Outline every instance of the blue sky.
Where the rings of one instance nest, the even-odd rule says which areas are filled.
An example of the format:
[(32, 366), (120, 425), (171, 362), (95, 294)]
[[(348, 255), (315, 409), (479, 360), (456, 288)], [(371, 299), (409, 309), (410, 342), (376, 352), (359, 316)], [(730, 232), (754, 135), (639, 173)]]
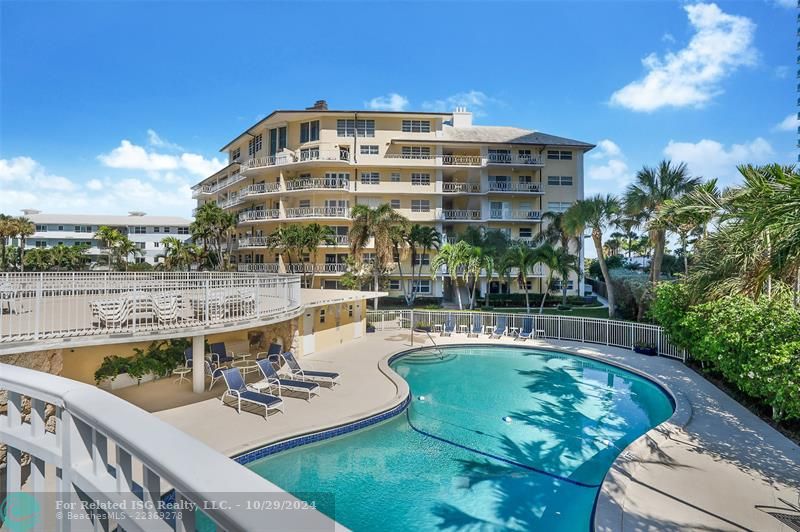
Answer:
[(796, 152), (796, 13), (791, 0), (757, 0), (713, 3), (651, 2), (325, 2), (304, 3), (248, 2), (0, 2), (0, 211), (15, 215), (24, 207), (48, 211), (123, 213), (129, 210), (189, 216), (193, 205), (188, 188), (225, 160), (216, 150), (240, 131), (275, 108), (301, 108), (326, 98), (332, 108), (388, 108), (449, 110), (464, 103), (476, 114), (476, 123), (520, 126), (599, 144), (586, 160), (587, 193), (621, 191), (639, 167), (667, 157), (686, 161), (694, 173), (732, 184), (737, 162), (793, 162)]

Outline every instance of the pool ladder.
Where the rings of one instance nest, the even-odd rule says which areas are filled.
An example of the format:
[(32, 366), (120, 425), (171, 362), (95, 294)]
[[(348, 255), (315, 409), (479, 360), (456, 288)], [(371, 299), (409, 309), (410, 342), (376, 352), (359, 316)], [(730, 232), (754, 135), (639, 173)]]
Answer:
[(438, 354), (441, 361), (444, 357), (444, 354), (435, 341), (428, 330), (425, 330), (425, 333), (432, 343), (434, 347), (432, 351)]

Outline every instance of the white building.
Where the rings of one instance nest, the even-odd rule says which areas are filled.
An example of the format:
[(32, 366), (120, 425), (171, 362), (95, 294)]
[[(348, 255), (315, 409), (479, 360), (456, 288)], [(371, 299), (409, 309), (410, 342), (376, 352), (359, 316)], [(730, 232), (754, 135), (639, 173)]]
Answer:
[(39, 248), (49, 248), (62, 244), (68, 246), (86, 244), (90, 246), (87, 255), (96, 263), (99, 256), (104, 255), (101, 244), (94, 236), (101, 226), (109, 226), (117, 229), (140, 247), (144, 253), (136, 258), (136, 262), (146, 262), (155, 264), (159, 255), (164, 252), (160, 241), (167, 236), (175, 236), (185, 241), (189, 239), (189, 219), (171, 216), (149, 216), (142, 212), (131, 212), (127, 215), (77, 214), (53, 214), (27, 209), (22, 212), (36, 225), (36, 233), (26, 240), (26, 249)]

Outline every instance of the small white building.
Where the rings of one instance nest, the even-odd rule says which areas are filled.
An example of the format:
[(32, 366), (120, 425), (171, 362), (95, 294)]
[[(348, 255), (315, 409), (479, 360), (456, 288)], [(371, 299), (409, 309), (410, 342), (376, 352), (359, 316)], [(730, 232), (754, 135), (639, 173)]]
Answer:
[(143, 252), (141, 256), (136, 257), (135, 261), (156, 264), (158, 256), (163, 253), (162, 239), (169, 236), (174, 236), (184, 241), (190, 240), (189, 225), (191, 221), (185, 218), (170, 216), (149, 216), (142, 212), (131, 212), (127, 215), (77, 214), (52, 214), (26, 208), (22, 213), (36, 225), (36, 233), (26, 240), (26, 249), (39, 248), (51, 248), (61, 244), (68, 246), (86, 244), (90, 245), (87, 254), (93, 262), (97, 262), (99, 256), (106, 256), (98, 240), (93, 237), (101, 226), (109, 226), (117, 229), (138, 245)]

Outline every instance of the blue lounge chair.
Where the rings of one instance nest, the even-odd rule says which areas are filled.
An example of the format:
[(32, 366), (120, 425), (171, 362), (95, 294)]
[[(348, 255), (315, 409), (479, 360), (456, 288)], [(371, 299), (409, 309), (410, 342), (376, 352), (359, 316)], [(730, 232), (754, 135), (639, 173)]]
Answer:
[(522, 328), (518, 335), (516, 339), (519, 340), (525, 340), (532, 337), (533, 333), (533, 317), (524, 317), (523, 320)]
[(192, 347), (189, 347), (184, 350), (185, 367), (192, 367), (193, 355)]
[(243, 402), (263, 406), (265, 410), (264, 418), (266, 419), (270, 410), (277, 410), (283, 413), (283, 402), (281, 398), (268, 394), (258, 392), (248, 389), (238, 368), (222, 369), (222, 374), (227, 386), (227, 390), (222, 394), (221, 401), (224, 403), (225, 398), (229, 396), (233, 398), (237, 401), (237, 411), (241, 414), (241, 406)]
[(331, 372), (308, 370), (303, 370), (293, 355), (291, 351), (283, 353), (282, 356), (289, 370), (288, 375), (296, 379), (328, 383), (332, 385), (339, 384), (338, 380), (340, 376), (337, 372)]
[(496, 325), (494, 331), (490, 334), (490, 338), (501, 338), (505, 333), (507, 329), (507, 325), (506, 324), (507, 320), (506, 316), (501, 316), (497, 318)]
[(441, 332), (441, 336), (450, 336), (454, 332), (455, 328), (455, 322), (452, 314), (449, 314)]
[(267, 358), (256, 361), (264, 378), (260, 383), (255, 383), (254, 386), (271, 389), (272, 386), (277, 386), (278, 394), (281, 395), (281, 390), (283, 389), (307, 394), (307, 400), (311, 399), (312, 395), (319, 395), (319, 385), (312, 382), (290, 379), (281, 378), (272, 366), (272, 364)]
[(280, 361), (278, 360), (282, 352), (282, 348), (281, 345), (274, 343), (270, 343), (268, 350), (265, 352), (261, 352), (257, 354), (256, 358), (259, 359), (265, 358), (270, 359), (274, 362)]
[(477, 314), (473, 317), (472, 326), (470, 332), (468, 333), (468, 337), (479, 337), (482, 332), (483, 332), (481, 314)]
[(233, 352), (227, 352), (223, 341), (218, 343), (214, 343), (209, 345), (209, 354), (211, 355), (212, 359), (217, 365), (221, 365), (230, 362), (234, 360)]
[(223, 371), (229, 368), (222, 366), (218, 367), (208, 360), (206, 358), (205, 363), (205, 376), (210, 378), (211, 380), (208, 391), (210, 391), (213, 387), (217, 381), (223, 378)]

